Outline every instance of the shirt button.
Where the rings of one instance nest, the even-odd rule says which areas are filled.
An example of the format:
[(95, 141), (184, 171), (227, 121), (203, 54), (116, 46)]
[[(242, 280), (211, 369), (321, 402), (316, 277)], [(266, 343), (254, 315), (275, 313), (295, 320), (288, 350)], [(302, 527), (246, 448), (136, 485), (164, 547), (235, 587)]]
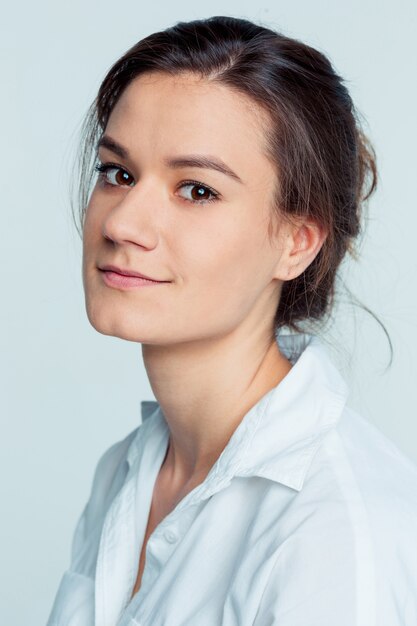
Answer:
[(174, 543), (176, 542), (178, 538), (176, 534), (173, 531), (167, 530), (164, 532), (164, 536), (166, 540), (170, 543)]

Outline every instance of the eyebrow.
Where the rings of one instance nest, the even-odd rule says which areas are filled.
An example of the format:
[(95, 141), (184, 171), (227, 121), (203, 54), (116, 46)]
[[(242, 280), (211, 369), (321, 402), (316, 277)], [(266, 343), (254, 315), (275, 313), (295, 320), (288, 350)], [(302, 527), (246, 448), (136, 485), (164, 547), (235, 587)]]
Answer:
[[(222, 160), (214, 156), (206, 155), (191, 154), (189, 155), (180, 155), (173, 157), (167, 157), (163, 160), (165, 165), (173, 169), (189, 167), (195, 167), (199, 168), (212, 169), (224, 174), (243, 184), (243, 180)], [(125, 159), (129, 159), (129, 152), (123, 146), (107, 135), (103, 135), (99, 140), (97, 144), (97, 150), (101, 147), (108, 149), (121, 158)]]

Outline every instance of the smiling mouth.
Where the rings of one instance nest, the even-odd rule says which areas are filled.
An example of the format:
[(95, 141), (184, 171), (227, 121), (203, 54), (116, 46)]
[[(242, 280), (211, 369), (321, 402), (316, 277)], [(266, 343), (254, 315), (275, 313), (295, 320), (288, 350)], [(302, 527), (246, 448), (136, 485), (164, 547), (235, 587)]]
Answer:
[(111, 270), (100, 270), (104, 281), (108, 286), (112, 287), (125, 289), (159, 285), (166, 284), (168, 281), (156, 281), (138, 276), (130, 276), (118, 273)]
[(121, 275), (130, 276), (134, 276), (142, 278), (156, 282), (171, 282), (157, 279), (153, 279), (153, 278), (149, 276), (136, 271), (123, 268), (117, 266), (112, 264), (107, 264), (105, 265), (98, 265), (98, 269), (105, 271), (111, 271)]

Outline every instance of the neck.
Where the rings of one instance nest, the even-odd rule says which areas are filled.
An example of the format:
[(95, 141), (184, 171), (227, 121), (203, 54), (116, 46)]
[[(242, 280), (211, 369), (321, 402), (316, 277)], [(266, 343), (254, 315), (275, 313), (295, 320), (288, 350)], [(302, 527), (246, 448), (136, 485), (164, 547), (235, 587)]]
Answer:
[(275, 337), (265, 337), (259, 332), (243, 338), (236, 332), (220, 338), (167, 346), (142, 344), (142, 352), (145, 366), (153, 392), (163, 412), (170, 431), (169, 447), (163, 465), (164, 474), (176, 489), (184, 484), (205, 476), (218, 458), (235, 430), (247, 412), (264, 395), (281, 381), (292, 367), (291, 362), (280, 353)]

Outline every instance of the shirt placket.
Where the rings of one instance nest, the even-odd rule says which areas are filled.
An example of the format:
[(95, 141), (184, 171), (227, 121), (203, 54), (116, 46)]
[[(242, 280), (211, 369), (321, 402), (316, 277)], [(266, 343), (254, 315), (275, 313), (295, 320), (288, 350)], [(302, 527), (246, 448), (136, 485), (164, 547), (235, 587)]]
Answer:
[(131, 476), (115, 499), (106, 517), (101, 538), (97, 562), (95, 590), (95, 622), (101, 626), (114, 626), (123, 607), (127, 603), (130, 584), (136, 562), (136, 554), (133, 548), (135, 544), (135, 478)]
[(207, 481), (198, 486), (183, 498), (174, 510), (165, 517), (154, 530), (147, 542), (145, 566), (142, 577), (140, 588), (124, 611), (117, 626), (148, 626), (149, 622), (147, 615), (153, 610), (157, 595), (155, 586), (161, 571), (176, 549), (178, 544), (186, 534), (207, 499), (230, 483), (230, 477), (224, 477), (220, 481), (215, 474)]
[(152, 498), (153, 486), (166, 449), (166, 433), (156, 425), (145, 447), (131, 456), (129, 470), (123, 487), (113, 502), (106, 516), (101, 537), (97, 562), (95, 590), (95, 622), (101, 626), (114, 626), (128, 603), (137, 572), (140, 543), (144, 536)]

